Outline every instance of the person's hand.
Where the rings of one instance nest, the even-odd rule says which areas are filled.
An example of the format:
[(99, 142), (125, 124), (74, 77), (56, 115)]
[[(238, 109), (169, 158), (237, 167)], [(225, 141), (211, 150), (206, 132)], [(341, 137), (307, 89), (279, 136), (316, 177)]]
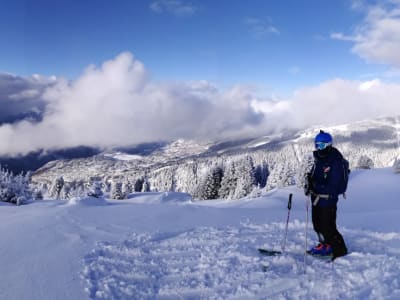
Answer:
[(313, 184), (311, 179), (311, 175), (312, 174), (308, 173), (306, 175), (306, 180), (304, 188), (304, 192), (306, 196), (310, 196), (308, 195), (312, 194), (313, 190)]

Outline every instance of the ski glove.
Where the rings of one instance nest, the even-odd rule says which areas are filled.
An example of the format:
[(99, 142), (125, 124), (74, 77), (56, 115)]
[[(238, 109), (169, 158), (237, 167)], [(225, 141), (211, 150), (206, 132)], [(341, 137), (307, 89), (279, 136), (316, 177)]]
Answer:
[(311, 174), (309, 173), (306, 174), (306, 179), (304, 188), (304, 192), (306, 196), (309, 196), (313, 191), (313, 183), (311, 178)]

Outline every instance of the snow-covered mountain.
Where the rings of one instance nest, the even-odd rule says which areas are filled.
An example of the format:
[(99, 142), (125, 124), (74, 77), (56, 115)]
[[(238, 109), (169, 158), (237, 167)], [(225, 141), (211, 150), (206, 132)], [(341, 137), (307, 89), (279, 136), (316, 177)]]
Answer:
[[(236, 180), (248, 181), (255, 187), (271, 189), (278, 186), (285, 186), (293, 184), (296, 180), (296, 173), (303, 158), (313, 150), (313, 138), (320, 128), (311, 128), (307, 130), (295, 132), (287, 132), (250, 139), (232, 141), (210, 142), (200, 142), (180, 140), (169, 143), (151, 144), (151, 152), (137, 146), (133, 151), (108, 151), (87, 158), (51, 161), (33, 174), (33, 182), (49, 185), (57, 178), (62, 176), (65, 182), (72, 183), (81, 182), (86, 184), (96, 180), (109, 183), (114, 181), (127, 182), (133, 185), (135, 191), (169, 191), (186, 192), (196, 196), (217, 167), (221, 170), (221, 174), (226, 174), (228, 169), (249, 164), (253, 171), (249, 176), (246, 172), (241, 172), (236, 175)], [(393, 117), (364, 121), (336, 126), (322, 128), (333, 135), (335, 144), (349, 160), (351, 168), (366, 167), (391, 167), (400, 154), (400, 117)], [(231, 198), (239, 198), (245, 194), (232, 191)], [(252, 189), (245, 186), (248, 195)], [(249, 180), (248, 176), (256, 177)]]
[[(267, 192), (254, 199), (193, 201), (189, 195), (180, 193), (132, 193), (126, 201), (87, 197), (64, 200), (38, 200), (22, 206), (0, 202), (0, 234), (1, 264), (0, 299), (38, 300), (97, 299), (280, 299), (400, 299), (400, 225), (398, 221), (400, 210), (400, 174), (395, 174), (393, 168), (377, 168), (369, 170), (354, 170), (350, 176), (347, 199), (339, 199), (338, 226), (348, 246), (349, 254), (330, 264), (304, 255), (305, 247), (312, 247), (317, 241), (306, 213), (307, 200), (301, 189), (292, 186)], [(293, 203), (290, 214), (284, 255), (273, 257), (260, 256), (256, 249), (260, 247), (280, 250), (284, 241), (289, 193), (293, 193)]]

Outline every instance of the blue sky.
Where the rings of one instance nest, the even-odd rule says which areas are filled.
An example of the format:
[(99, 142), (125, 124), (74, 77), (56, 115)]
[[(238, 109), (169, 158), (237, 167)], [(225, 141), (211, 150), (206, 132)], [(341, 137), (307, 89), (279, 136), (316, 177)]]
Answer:
[(106, 147), (181, 138), (215, 140), (260, 136), (288, 129), (302, 129), (314, 126), (341, 124), (365, 119), (398, 114), (400, 110), (400, 0), (284, 0), (280, 1), (198, 0), (56, 0), (0, 0), (0, 149), (0, 155), (24, 153), (34, 150), (85, 145)]
[(3, 39), (0, 55), (0, 70), (19, 75), (39, 74), (48, 76), (53, 75), (75, 79), (90, 64), (98, 65), (124, 51), (128, 51), (145, 64), (152, 77), (157, 80), (206, 80), (223, 87), (239, 84), (252, 84), (269, 93), (288, 94), (297, 88), (335, 78), (359, 79), (384, 71), (385, 65), (367, 63), (363, 58), (351, 52), (352, 43), (330, 38), (331, 34), (337, 32), (351, 34), (365, 17), (365, 10), (355, 8), (355, 1), (346, 0), (266, 1), (262, 0), (238, 1), (135, 0), (123, 0), (119, 1), (101, 0), (92, 1), (62, 0), (8, 1), (0, 0), (0, 35)]

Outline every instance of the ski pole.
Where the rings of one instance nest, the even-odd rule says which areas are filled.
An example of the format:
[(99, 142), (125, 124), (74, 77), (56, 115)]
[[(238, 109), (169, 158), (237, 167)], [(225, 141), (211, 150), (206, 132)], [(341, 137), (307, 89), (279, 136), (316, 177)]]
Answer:
[(307, 257), (308, 238), (308, 232), (309, 214), (309, 200), (307, 196), (306, 201), (306, 218), (305, 235), (305, 243), (304, 260), (304, 273), (306, 273)]
[(292, 203), (292, 198), (293, 194), (291, 192), (289, 195), (288, 205), (287, 206), (288, 210), (286, 223), (285, 234), (284, 239), (282, 245), (282, 253), (286, 252), (285, 251), (286, 241), (287, 240), (288, 226), (290, 216), (290, 212)]

